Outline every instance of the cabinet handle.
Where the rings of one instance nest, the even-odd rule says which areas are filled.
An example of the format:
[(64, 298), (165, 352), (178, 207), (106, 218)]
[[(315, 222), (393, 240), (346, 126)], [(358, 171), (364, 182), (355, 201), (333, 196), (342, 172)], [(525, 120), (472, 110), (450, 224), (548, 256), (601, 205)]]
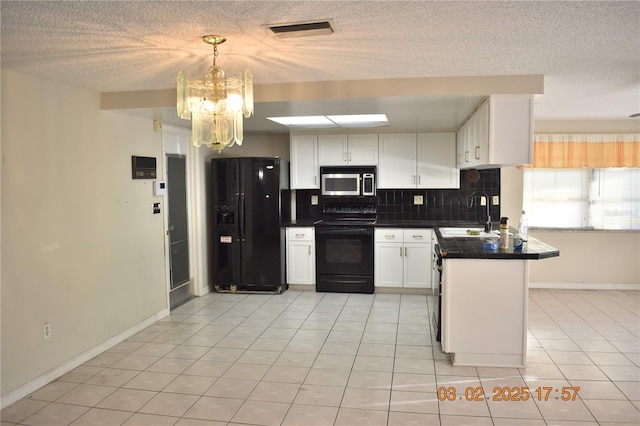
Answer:
[(413, 235), (412, 237), (415, 239), (423, 239), (423, 236), (421, 235)]
[(412, 175), (412, 184), (415, 184), (416, 182), (416, 175)]
[(465, 162), (469, 162), (469, 151), (465, 151), (464, 156), (464, 160)]
[(351, 162), (351, 152), (348, 152), (348, 161)]
[(398, 248), (400, 249), (400, 255), (402, 258), (403, 254), (403, 248), (402, 247)]
[(311, 255), (312, 254), (311, 251), (311, 246), (308, 246), (308, 254)]
[(478, 160), (480, 159), (480, 146), (476, 146), (475, 149), (475, 159)]
[(406, 246), (404, 249), (404, 253), (405, 257), (408, 256), (408, 249)]
[(296, 236), (296, 238), (303, 238), (305, 234), (303, 233), (297, 233)]
[(420, 184), (421, 184), (421, 175), (417, 175), (417, 183)]
[(317, 185), (317, 176), (314, 176), (314, 185)]
[(345, 161), (346, 163), (347, 159), (347, 152), (343, 152), (343, 161)]
[(395, 237), (392, 233), (391, 235), (387, 234), (385, 235), (385, 239), (395, 239)]

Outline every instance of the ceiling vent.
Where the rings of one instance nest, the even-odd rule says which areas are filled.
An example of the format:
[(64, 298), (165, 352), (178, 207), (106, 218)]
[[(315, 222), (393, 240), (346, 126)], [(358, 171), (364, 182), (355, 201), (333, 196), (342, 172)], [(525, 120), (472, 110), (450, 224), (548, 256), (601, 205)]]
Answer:
[(339, 31), (333, 19), (328, 19), (326, 20), (310, 21), (289, 23), (264, 25), (268, 30), (278, 38), (286, 38), (319, 35), (328, 35)]

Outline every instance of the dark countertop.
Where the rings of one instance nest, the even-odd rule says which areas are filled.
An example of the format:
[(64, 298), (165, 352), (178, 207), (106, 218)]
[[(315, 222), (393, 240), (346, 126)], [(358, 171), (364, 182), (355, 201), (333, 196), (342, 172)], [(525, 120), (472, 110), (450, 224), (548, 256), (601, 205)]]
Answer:
[[(416, 220), (379, 220), (375, 224), (376, 227), (416, 228), (436, 228), (440, 226), (457, 226), (456, 224), (452, 225), (452, 221), (438, 221)], [(481, 226), (476, 224), (475, 226)], [(469, 226), (468, 224), (465, 225)]]
[[(443, 238), (438, 227), (477, 227), (481, 225), (475, 223), (471, 224), (466, 222), (411, 220), (407, 221), (384, 221), (378, 220), (374, 226), (379, 227), (414, 228), (430, 228), (434, 229), (443, 258), (448, 259), (493, 259), (516, 260), (520, 259), (539, 260), (559, 256), (559, 250), (545, 243), (530, 236), (524, 246), (522, 250), (514, 250), (512, 246), (505, 250), (487, 250), (483, 249), (484, 238), (470, 237)], [(289, 222), (284, 226), (299, 227), (313, 227), (317, 221), (307, 220)], [(510, 232), (515, 234), (517, 230), (510, 228)], [(495, 224), (493, 229), (498, 229), (499, 224)]]
[[(559, 250), (541, 241), (534, 238), (529, 235), (528, 240), (520, 250), (515, 250), (512, 244), (512, 238), (510, 238), (510, 246), (506, 249), (488, 250), (483, 248), (483, 244), (486, 239), (475, 237), (465, 237), (443, 238), (438, 228), (434, 228), (437, 237), (440, 250), (444, 259), (492, 259), (519, 260), (523, 259), (536, 260), (559, 256)], [(518, 231), (512, 227), (508, 230), (515, 235)], [(459, 227), (470, 227), (468, 225)], [(493, 241), (498, 238), (492, 238)]]
[(318, 221), (316, 220), (293, 220), (283, 224), (282, 226), (287, 227), (314, 227), (315, 225)]

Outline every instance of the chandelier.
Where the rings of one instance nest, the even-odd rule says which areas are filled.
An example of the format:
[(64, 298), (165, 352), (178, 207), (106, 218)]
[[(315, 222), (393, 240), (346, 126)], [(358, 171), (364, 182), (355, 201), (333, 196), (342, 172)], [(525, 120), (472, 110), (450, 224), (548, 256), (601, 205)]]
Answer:
[(192, 142), (197, 147), (205, 145), (219, 152), (236, 144), (241, 146), (243, 139), (243, 117), (248, 118), (253, 114), (253, 76), (250, 70), (246, 70), (242, 73), (232, 73), (227, 77), (224, 71), (215, 64), (218, 53), (217, 46), (226, 41), (225, 37), (217, 35), (207, 35), (202, 37), (204, 42), (213, 45), (214, 52), (212, 65), (206, 71), (200, 70), (186, 72), (180, 71), (177, 77), (177, 113), (180, 118), (192, 121)]

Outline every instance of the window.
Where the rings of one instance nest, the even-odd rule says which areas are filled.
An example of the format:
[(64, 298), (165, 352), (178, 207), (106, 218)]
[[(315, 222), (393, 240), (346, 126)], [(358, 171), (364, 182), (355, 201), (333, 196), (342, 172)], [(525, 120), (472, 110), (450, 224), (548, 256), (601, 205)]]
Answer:
[(552, 228), (613, 230), (640, 230), (640, 168), (618, 168), (586, 169), (524, 169), (523, 204), (529, 218), (529, 226)]

